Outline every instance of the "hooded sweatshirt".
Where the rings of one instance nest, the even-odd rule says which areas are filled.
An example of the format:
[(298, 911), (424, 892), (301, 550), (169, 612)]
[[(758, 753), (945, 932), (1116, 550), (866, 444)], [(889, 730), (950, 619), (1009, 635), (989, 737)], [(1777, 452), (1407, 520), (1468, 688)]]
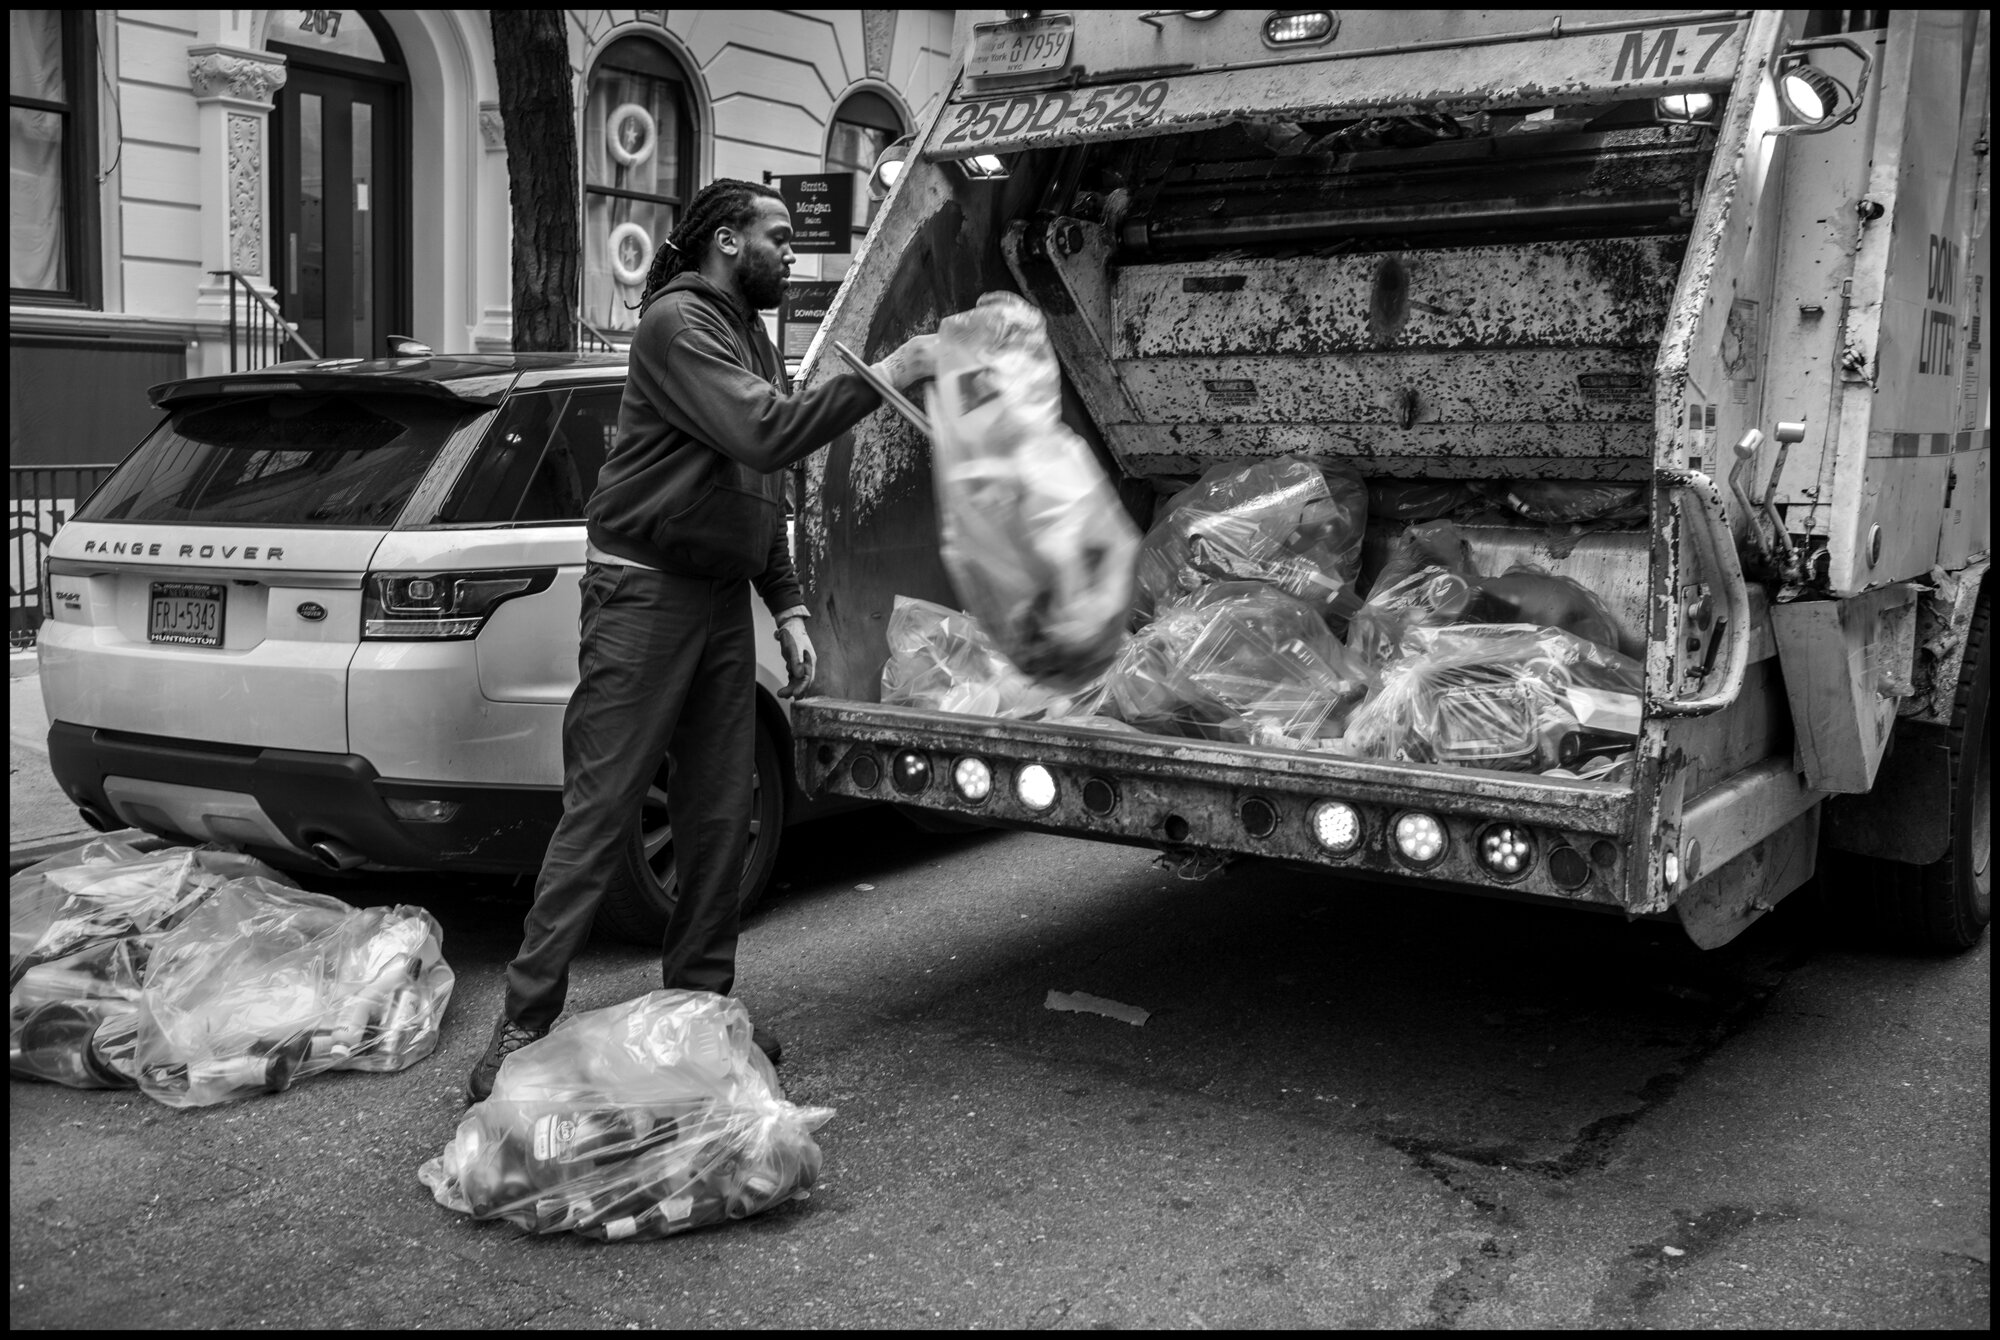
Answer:
[(793, 394), (783, 364), (756, 314), (739, 298), (694, 271), (677, 276), (643, 314), (633, 341), (615, 440), (585, 511), (590, 542), (605, 553), (678, 575), (717, 580), (751, 579), (774, 613), (803, 602), (782, 526), (782, 469), (826, 444), (880, 405), (879, 395), (856, 373), (843, 373), (803, 393)]

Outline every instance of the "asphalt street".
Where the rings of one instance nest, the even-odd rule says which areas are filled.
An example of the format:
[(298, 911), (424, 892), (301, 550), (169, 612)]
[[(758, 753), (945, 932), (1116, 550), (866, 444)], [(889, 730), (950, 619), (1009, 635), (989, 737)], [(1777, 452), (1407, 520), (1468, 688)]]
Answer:
[[(657, 1242), (609, 1245), (468, 1221), (437, 1206), (415, 1175), (459, 1121), (461, 1079), (491, 1025), (526, 896), (507, 882), (376, 876), (338, 887), (352, 902), (421, 902), (440, 917), (459, 982), (440, 1053), (399, 1075), (321, 1075), (280, 1096), (180, 1112), (133, 1094), (10, 1085), (11, 1322), (18, 1327), (232, 1326), (1675, 1327), (1985, 1328), (1990, 1324), (1989, 943), (1961, 959), (1902, 960), (1822, 944), (1810, 907), (1793, 899), (1730, 948), (1704, 956), (1673, 926), (1327, 880), (1314, 872), (1241, 865), (1199, 884), (1175, 880), (1140, 850), (1011, 832), (934, 837), (877, 811), (793, 829), (771, 898), (746, 929), (738, 991), (754, 1017), (785, 1039), (788, 1096), (838, 1109), (820, 1133), (826, 1172), (809, 1197), (756, 1219)], [(657, 985), (651, 953), (599, 942), (575, 968), (572, 1007), (609, 1005)], [(1150, 1011), (1143, 1024), (1046, 1007), (1050, 991), (1088, 993)]]

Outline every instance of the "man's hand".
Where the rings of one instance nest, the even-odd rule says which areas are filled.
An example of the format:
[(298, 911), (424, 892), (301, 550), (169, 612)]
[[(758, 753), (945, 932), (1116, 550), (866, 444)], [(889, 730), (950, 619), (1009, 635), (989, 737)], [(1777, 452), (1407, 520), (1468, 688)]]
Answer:
[(776, 634), (782, 650), (788, 676), (788, 684), (778, 694), (784, 698), (798, 698), (810, 687), (816, 672), (816, 653), (802, 618), (792, 618), (781, 623)]
[(902, 388), (934, 376), (936, 335), (918, 335), (909, 339), (886, 358), (876, 365), (874, 370), (892, 385)]

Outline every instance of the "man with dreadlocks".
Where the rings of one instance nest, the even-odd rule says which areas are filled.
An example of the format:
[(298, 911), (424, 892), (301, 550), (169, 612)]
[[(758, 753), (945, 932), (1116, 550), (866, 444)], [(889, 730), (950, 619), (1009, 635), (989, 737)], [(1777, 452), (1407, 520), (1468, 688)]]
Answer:
[[(547, 1033), (565, 1001), (569, 967), (612, 880), (623, 877), (631, 828), (663, 752), (673, 758), (668, 803), (673, 822), (678, 896), (663, 937), (663, 986), (728, 993), (734, 982), (742, 844), (751, 822), (755, 716), (753, 628), (748, 586), (753, 585), (776, 617), (792, 697), (809, 687), (817, 664), (782, 523), (781, 472), (881, 406), (879, 395), (852, 371), (795, 395), (757, 312), (780, 304), (792, 260), (790, 215), (777, 191), (746, 181), (721, 179), (702, 190), (654, 258), (643, 292), (616, 436), (587, 507), (588, 561), (583, 579), (579, 679), (564, 718), (564, 813), (545, 857), (490, 1044), (467, 1078), (467, 1101), (486, 1099), (505, 1056)], [(933, 336), (917, 336), (874, 368), (894, 385), (906, 385), (931, 375)], [(758, 1028), (756, 1043), (776, 1062), (778, 1042)]]

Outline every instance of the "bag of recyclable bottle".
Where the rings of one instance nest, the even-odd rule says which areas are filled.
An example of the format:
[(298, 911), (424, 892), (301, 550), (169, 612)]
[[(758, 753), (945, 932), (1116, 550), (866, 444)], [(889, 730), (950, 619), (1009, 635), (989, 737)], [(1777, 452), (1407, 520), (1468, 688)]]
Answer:
[(158, 940), (231, 879), (253, 874), (289, 884), (277, 871), (255, 859), (231, 852), (181, 847), (146, 853), (115, 839), (99, 838), (22, 871), (10, 879), (10, 1075), (86, 1088), (133, 1087), (137, 1082), (134, 1053), (141, 983)]
[(1379, 672), (1401, 657), (1401, 638), (1409, 628), (1442, 626), (1464, 619), (1481, 582), (1465, 532), (1451, 522), (1439, 520), (1410, 525), (1397, 535), (1382, 570), (1377, 574), (1367, 600), (1349, 623), (1346, 646), (1365, 665)]
[(455, 978), (441, 954), (441, 930), (428, 912), (415, 906), (357, 909), (332, 898), (249, 877), (227, 882), (154, 946), (141, 990), (135, 1057), (140, 1086), (150, 1097), (172, 1106), (203, 1106), (287, 1088), (297, 1079), (334, 1068), (391, 1072), (411, 1065), (434, 1051)]
[(1296, 749), (1340, 734), (1349, 713), (1361, 702), (1373, 681), (1333, 634), (1315, 607), (1273, 586), (1252, 582), (1223, 582), (1207, 586), (1191, 598), (1170, 606), (1130, 640), (1105, 678), (1103, 712), (1144, 731)]
[(1223, 463), (1211, 468), (1195, 484), (1169, 501), (1146, 535), (1138, 563), (1142, 613), (1167, 606), (1217, 582), (1252, 581), (1270, 584), (1315, 608), (1338, 629), (1360, 603), (1353, 590), (1367, 521), (1368, 491), (1358, 472), (1344, 462), (1314, 463), (1283, 457), (1246, 463)]
[(797, 1106), (785, 1100), (774, 1070), (753, 1043), (750, 1018), (739, 1001), (703, 991), (657, 990), (628, 1002), (576, 1015), (504, 1060), (489, 1098), (470, 1109), (441, 1155), (422, 1164), (417, 1175), (443, 1207), (480, 1219), (504, 1219), (537, 1234), (571, 1231), (599, 1240), (652, 1239), (761, 1212), (804, 1191), (817, 1179), (822, 1155), (811, 1133), (834, 1115), (832, 1109)]
[(1504, 771), (1544, 772), (1559, 768), (1572, 770), (1590, 755), (1631, 749), (1640, 728), (1643, 670), (1637, 660), (1559, 629), (1518, 624), (1418, 626), (1405, 631), (1401, 658), (1388, 669), (1379, 688), (1349, 719), (1343, 745), (1355, 756), (1424, 763), (1445, 763)]
[(890, 655), (883, 667), (881, 700), (884, 704), (1000, 718), (1025, 718), (1036, 715), (1063, 695), (1035, 683), (1008, 662), (973, 616), (928, 601), (897, 595), (887, 631)]
[(973, 310), (948, 317), (940, 324), (935, 380), (928, 392), (942, 560), (959, 599), (1013, 664), (1031, 678), (1064, 689), (1077, 689), (1104, 669), (1119, 649), (1131, 604), (1139, 535), (1087, 444), (1061, 421), (1060, 373), (1040, 311), (1015, 294), (985, 293)]

